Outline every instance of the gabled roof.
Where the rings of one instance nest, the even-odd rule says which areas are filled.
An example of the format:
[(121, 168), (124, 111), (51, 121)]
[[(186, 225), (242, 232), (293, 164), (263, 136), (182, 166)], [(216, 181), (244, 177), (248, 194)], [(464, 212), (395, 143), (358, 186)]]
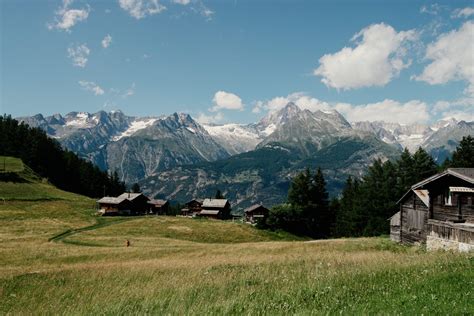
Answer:
[(218, 210), (207, 210), (203, 209), (199, 214), (200, 215), (218, 215), (220, 211)]
[(159, 207), (163, 206), (169, 202), (167, 200), (157, 199), (153, 199), (147, 202), (147, 203), (152, 205), (159, 206)]
[[(122, 198), (127, 199), (131, 201), (132, 201), (138, 197), (140, 196), (144, 196), (142, 193), (131, 193), (125, 192), (118, 196), (118, 198)], [(149, 198), (145, 196), (146, 197), (147, 199)]]
[(411, 188), (414, 189), (418, 188), (426, 184), (438, 179), (447, 175), (451, 175), (459, 178), (472, 184), (474, 184), (474, 168), (449, 168), (443, 172), (440, 173), (432, 176), (413, 185)]
[(97, 201), (97, 203), (106, 204), (115, 204), (117, 205), (121, 203), (126, 200), (125, 198), (115, 197), (104, 197)]
[(202, 205), (204, 200), (199, 198), (195, 198), (197, 199), (193, 199), (187, 202), (186, 205), (192, 203), (192, 202), (196, 202)]
[(228, 202), (228, 200), (226, 199), (205, 199), (203, 202), (202, 206), (203, 208), (210, 207), (224, 208)]
[(428, 208), (429, 206), (429, 194), (428, 190), (417, 189), (413, 190), (413, 191)]
[(245, 209), (244, 212), (247, 213), (254, 211), (259, 208), (263, 208), (267, 210), (268, 210), (267, 208), (260, 204), (257, 204), (253, 205)]
[[(415, 191), (427, 191), (418, 189), (422, 187), (427, 184), (443, 177), (449, 175), (456, 177), (472, 184), (474, 184), (474, 168), (448, 168), (448, 169), (440, 173), (434, 175), (413, 185), (410, 190), (409, 190), (401, 197), (397, 203), (398, 205), (413, 189), (413, 192), (418, 193)], [(426, 203), (421, 196), (417, 194), (424, 203), (427, 207), (429, 203)], [(428, 200), (429, 202), (429, 197)]]

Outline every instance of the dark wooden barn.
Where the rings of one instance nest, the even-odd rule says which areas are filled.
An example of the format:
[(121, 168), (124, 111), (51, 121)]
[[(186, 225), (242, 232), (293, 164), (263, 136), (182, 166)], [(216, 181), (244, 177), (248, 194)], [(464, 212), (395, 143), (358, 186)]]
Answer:
[(452, 168), (415, 184), (398, 202), (400, 206), (399, 219), (400, 227), (397, 233), (396, 220), (391, 221), (391, 235), (394, 240), (399, 239), (402, 243), (409, 244), (426, 243), (428, 249), (435, 249), (439, 248), (464, 250), (474, 248), (474, 168)]
[(202, 209), (203, 199), (193, 199), (185, 204), (185, 206), (182, 210), (181, 208), (181, 215), (186, 216), (194, 216), (198, 215), (201, 211)]
[(252, 224), (256, 224), (257, 222), (264, 221), (268, 217), (269, 211), (267, 208), (260, 204), (256, 204), (251, 206), (244, 210), (245, 217), (245, 221)]
[(150, 214), (163, 215), (167, 214), (169, 209), (169, 203), (167, 200), (157, 199), (153, 199), (149, 201), (148, 202), (149, 208), (149, 212)]
[(118, 196), (118, 198), (125, 199), (129, 200), (132, 204), (132, 214), (135, 215), (141, 215), (146, 214), (149, 209), (149, 205), (148, 203), (150, 199), (148, 197), (141, 193), (132, 193), (126, 192)]
[(123, 215), (131, 215), (133, 206), (131, 201), (125, 198), (109, 197), (104, 197), (97, 201), (99, 208), (99, 213), (104, 216)]
[(223, 219), (223, 220), (231, 218), (231, 207), (229, 201), (226, 199), (205, 199), (202, 205), (202, 209), (198, 215), (202, 217), (212, 218), (217, 219)]

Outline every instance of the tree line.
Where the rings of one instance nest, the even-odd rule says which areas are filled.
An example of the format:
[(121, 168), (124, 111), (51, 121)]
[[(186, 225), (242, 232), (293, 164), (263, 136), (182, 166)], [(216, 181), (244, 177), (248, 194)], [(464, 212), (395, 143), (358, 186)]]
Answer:
[(346, 181), (342, 192), (339, 196), (329, 200), (323, 173), (320, 168), (313, 172), (308, 168), (296, 176), (292, 181), (288, 194), (287, 202), (272, 208), (266, 221), (259, 223), (259, 227), (285, 230), (298, 235), (309, 236), (313, 238), (375, 236), (389, 233), (389, 217), (398, 211), (397, 202), (403, 194), (409, 190), (412, 185), (450, 167), (474, 168), (474, 138), (468, 136), (463, 138), (453, 154), (451, 159), (447, 159), (441, 166), (437, 165), (433, 159), (424, 149), (420, 148), (412, 155), (406, 148), (396, 161), (375, 160), (361, 179), (354, 177), (348, 177)]
[(57, 141), (48, 137), (46, 133), (39, 128), (33, 128), (24, 123), (20, 123), (9, 115), (0, 116), (0, 155), (21, 158), (24, 163), (40, 176), (47, 179), (51, 183), (61, 189), (72, 192), (92, 197), (97, 197), (101, 196), (105, 193), (106, 195), (115, 196), (125, 191), (125, 185), (119, 178), (117, 172), (110, 174), (101, 170), (96, 166), (90, 162), (79, 157), (73, 152), (63, 149)]

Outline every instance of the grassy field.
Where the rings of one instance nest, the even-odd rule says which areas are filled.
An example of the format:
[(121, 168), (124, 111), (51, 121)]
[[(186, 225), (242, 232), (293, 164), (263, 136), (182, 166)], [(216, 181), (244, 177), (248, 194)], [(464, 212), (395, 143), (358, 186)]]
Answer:
[[(422, 249), (396, 245), (384, 238), (369, 238), (316, 241), (297, 240), (289, 235), (261, 231), (239, 223), (166, 217), (98, 218), (94, 216), (94, 200), (60, 191), (44, 182), (15, 183), (24, 196), (15, 196), (0, 203), (0, 314), (220, 314), (472, 314), (474, 310), (474, 255), (440, 252), (427, 253)], [(54, 193), (55, 199), (34, 199), (46, 188), (45, 196)], [(0, 196), (10, 187), (11, 183), (0, 182)], [(37, 191), (30, 195), (23, 185), (34, 186)], [(131, 247), (125, 247), (126, 238), (131, 242)]]

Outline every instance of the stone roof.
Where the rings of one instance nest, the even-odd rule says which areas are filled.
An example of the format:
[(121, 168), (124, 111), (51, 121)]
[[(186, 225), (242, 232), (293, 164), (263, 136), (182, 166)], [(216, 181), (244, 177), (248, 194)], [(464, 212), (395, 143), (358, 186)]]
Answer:
[(218, 215), (220, 211), (218, 210), (207, 210), (203, 209), (199, 214), (200, 215)]
[(168, 201), (167, 200), (157, 199), (153, 199), (151, 200), (146, 203), (161, 207), (162, 206), (168, 203)]
[(126, 200), (125, 198), (115, 197), (104, 197), (97, 201), (97, 203), (106, 204), (119, 204)]
[(228, 200), (226, 199), (205, 199), (203, 202), (202, 207), (204, 208), (208, 207), (225, 208), (225, 207), (228, 202)]
[(118, 198), (122, 198), (127, 199), (131, 201), (132, 201), (136, 198), (144, 194), (140, 193), (131, 193), (125, 192), (118, 196)]
[(244, 212), (247, 213), (254, 211), (259, 208), (261, 207), (268, 210), (267, 208), (260, 204), (255, 204), (245, 209)]

